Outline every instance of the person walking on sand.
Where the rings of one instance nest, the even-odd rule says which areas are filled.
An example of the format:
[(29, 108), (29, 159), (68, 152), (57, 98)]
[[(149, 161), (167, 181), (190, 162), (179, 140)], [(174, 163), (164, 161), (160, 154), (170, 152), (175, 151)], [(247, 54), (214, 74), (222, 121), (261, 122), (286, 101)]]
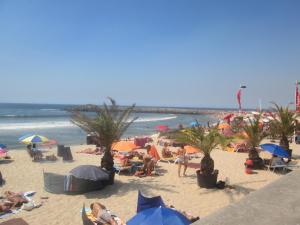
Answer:
[(181, 172), (181, 168), (183, 165), (184, 169), (183, 172), (183, 176), (186, 176), (186, 172), (188, 163), (188, 156), (186, 154), (186, 150), (185, 150), (183, 145), (181, 145), (180, 149), (179, 147), (177, 152), (178, 158), (178, 177), (180, 177)]

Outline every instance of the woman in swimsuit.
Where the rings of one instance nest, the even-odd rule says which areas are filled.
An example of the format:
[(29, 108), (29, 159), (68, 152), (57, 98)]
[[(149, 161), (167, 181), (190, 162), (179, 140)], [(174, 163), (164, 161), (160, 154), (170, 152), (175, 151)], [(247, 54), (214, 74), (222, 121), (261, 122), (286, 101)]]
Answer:
[(182, 164), (184, 167), (183, 176), (186, 176), (186, 172), (188, 163), (188, 156), (186, 154), (186, 150), (185, 150), (183, 145), (179, 148), (178, 149), (177, 153), (178, 157), (178, 177), (180, 177), (181, 170)]

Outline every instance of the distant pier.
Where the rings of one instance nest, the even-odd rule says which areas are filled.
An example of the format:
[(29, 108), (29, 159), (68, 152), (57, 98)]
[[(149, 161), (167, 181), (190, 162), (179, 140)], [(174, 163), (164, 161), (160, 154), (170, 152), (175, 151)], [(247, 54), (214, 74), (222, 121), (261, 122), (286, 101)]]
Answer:
[[(136, 106), (133, 111), (133, 112), (140, 113), (152, 113), (173, 114), (188, 114), (207, 115), (211, 115), (222, 112), (227, 111), (232, 111), (232, 109), (215, 109), (195, 108), (190, 108), (170, 107), (150, 107)], [(77, 110), (75, 111), (94, 112), (98, 110), (98, 109), (102, 107), (103, 106), (91, 105), (81, 105), (83, 106), (79, 106), (65, 109), (68, 111), (72, 111)], [(128, 106), (119, 106), (120, 111), (121, 111), (125, 110)]]

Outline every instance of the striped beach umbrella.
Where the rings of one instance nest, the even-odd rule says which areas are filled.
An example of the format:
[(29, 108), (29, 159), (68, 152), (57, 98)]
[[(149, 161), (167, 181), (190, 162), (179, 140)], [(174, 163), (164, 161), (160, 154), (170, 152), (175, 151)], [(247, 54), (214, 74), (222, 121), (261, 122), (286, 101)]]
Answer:
[(19, 137), (19, 142), (26, 144), (35, 143), (44, 143), (49, 141), (48, 138), (45, 137), (40, 135), (26, 135), (24, 136), (20, 138)]

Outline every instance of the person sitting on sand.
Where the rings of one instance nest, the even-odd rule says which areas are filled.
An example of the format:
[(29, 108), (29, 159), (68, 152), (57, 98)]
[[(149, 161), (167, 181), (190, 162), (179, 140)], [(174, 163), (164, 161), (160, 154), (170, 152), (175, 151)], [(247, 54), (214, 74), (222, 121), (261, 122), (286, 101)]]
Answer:
[(31, 150), (32, 150), (33, 159), (34, 161), (38, 161), (42, 159), (43, 157), (43, 155), (41, 151), (37, 149), (35, 142), (32, 146)]
[(172, 153), (169, 149), (168, 147), (168, 143), (164, 143), (164, 146), (162, 150), (162, 157), (165, 158), (172, 158), (173, 157)]
[(178, 158), (177, 157), (178, 167), (178, 177), (182, 176), (180, 175), (181, 173), (181, 168), (183, 164), (184, 167), (183, 176), (186, 176), (186, 172), (188, 163), (188, 159), (189, 159), (187, 155), (186, 154), (186, 150), (185, 150), (183, 145), (181, 145), (180, 149), (179, 147), (177, 152)]
[(116, 225), (125, 225), (125, 223), (115, 216), (111, 214), (109, 210), (107, 210), (105, 206), (98, 202), (95, 202), (90, 205), (91, 211), (92, 209), (92, 214), (96, 219), (94, 222), (98, 225), (102, 224)]

